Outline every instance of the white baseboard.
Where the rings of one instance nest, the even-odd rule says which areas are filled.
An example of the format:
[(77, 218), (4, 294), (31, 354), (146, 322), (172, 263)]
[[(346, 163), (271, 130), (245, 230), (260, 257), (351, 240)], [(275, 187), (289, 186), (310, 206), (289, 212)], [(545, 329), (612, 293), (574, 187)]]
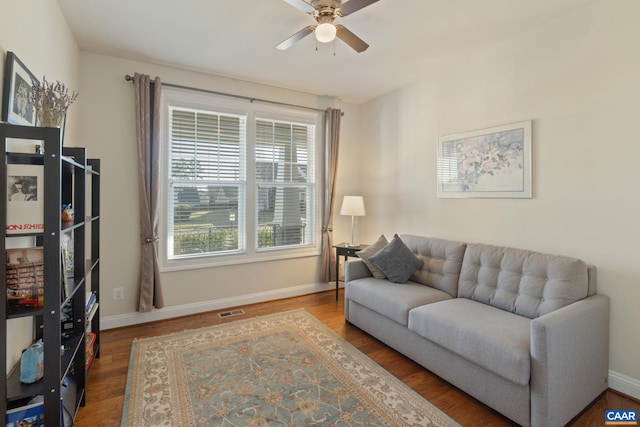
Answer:
[(256, 303), (269, 301), (320, 292), (335, 289), (335, 283), (315, 283), (310, 284), (240, 296), (170, 307), (159, 309), (144, 313), (136, 312), (119, 315), (101, 317), (100, 321), (102, 330), (128, 326), (195, 314)]
[(640, 400), (640, 380), (625, 375), (614, 371), (610, 370), (608, 374), (608, 384), (610, 388), (624, 394), (634, 398)]

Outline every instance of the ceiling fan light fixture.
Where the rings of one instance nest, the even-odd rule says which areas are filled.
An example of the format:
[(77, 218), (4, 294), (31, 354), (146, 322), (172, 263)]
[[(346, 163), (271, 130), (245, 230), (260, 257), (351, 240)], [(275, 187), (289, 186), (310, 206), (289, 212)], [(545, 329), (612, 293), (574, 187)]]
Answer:
[(315, 36), (318, 42), (325, 43), (331, 42), (335, 39), (337, 30), (335, 26), (332, 23), (326, 22), (320, 24), (316, 26), (315, 31)]

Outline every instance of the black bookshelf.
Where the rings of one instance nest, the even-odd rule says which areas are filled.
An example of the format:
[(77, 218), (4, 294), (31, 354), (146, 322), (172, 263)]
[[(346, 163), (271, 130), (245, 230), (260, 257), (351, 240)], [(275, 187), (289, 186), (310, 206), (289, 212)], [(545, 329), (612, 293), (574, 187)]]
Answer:
[[(7, 370), (7, 339), (0, 340), (0, 364), (4, 372), (0, 389), (0, 408), (3, 414), (9, 409), (24, 405), (29, 399), (39, 395), (43, 395), (45, 423), (49, 426), (60, 425), (65, 411), (74, 418), (79, 408), (85, 404), (85, 389), (88, 377), (86, 356), (87, 330), (95, 334), (92, 354), (99, 358), (99, 240), (100, 160), (87, 158), (87, 148), (61, 147), (60, 129), (22, 126), (0, 123), (0, 136), (6, 147), (0, 151), (0, 199), (3, 205), (0, 209), (0, 222), (1, 226), (0, 249), (5, 259), (14, 241), (33, 241), (32, 247), (42, 248), (42, 265), (35, 264), (33, 275), (22, 279), (16, 273), (17, 267), (0, 262), (0, 279), (5, 285), (5, 291), (0, 293), (0, 322), (6, 336), (9, 319), (33, 318), (33, 341), (44, 339), (44, 378), (32, 384), (21, 384), (19, 364)], [(37, 221), (26, 230), (14, 225), (8, 226), (8, 212), (15, 208), (9, 197), (9, 187), (16, 178), (8, 175), (8, 168), (27, 165), (42, 168), (37, 175), (38, 196), (33, 208), (41, 210), (42, 227)], [(8, 292), (7, 278), (13, 284), (22, 280), (26, 283), (36, 282), (40, 288), (35, 297), (22, 297), (22, 284)], [(9, 140), (12, 146), (20, 145), (20, 139), (28, 147), (36, 141), (44, 149), (44, 153), (8, 152)], [(95, 292), (96, 300), (91, 319), (87, 319), (86, 294)], [(72, 221), (61, 222), (61, 209), (62, 205), (71, 205), (74, 215)], [(8, 306), (9, 293), (13, 301)]]

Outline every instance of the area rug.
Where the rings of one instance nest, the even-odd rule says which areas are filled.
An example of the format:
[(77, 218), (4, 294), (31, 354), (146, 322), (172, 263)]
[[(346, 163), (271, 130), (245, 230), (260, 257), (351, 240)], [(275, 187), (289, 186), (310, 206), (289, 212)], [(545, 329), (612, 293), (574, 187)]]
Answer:
[(132, 346), (121, 425), (125, 427), (164, 426), (302, 426), (306, 425), (339, 426), (454, 426), (458, 424), (367, 357), (307, 312), (302, 309), (157, 337), (134, 340)]

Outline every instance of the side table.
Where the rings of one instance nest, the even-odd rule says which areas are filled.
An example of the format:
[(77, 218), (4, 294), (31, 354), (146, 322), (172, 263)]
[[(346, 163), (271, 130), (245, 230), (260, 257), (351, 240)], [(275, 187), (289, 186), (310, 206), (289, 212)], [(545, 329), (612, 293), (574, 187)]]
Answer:
[(339, 274), (340, 256), (344, 256), (345, 264), (349, 257), (357, 257), (356, 252), (365, 249), (370, 245), (365, 244), (361, 244), (357, 246), (350, 246), (346, 243), (340, 243), (333, 246), (336, 252), (336, 301), (338, 300), (339, 278)]

